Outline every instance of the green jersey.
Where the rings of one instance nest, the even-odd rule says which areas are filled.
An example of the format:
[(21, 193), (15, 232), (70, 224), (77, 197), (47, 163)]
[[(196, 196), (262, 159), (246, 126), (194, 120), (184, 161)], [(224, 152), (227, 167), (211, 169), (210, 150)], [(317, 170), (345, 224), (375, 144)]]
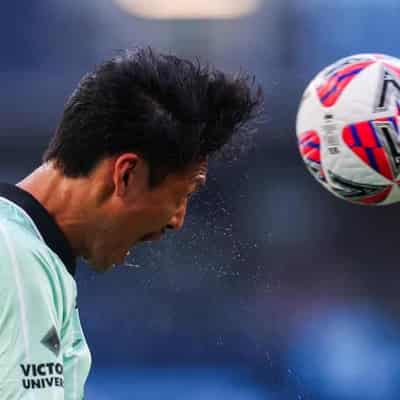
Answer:
[(65, 236), (48, 212), (33, 196), (14, 185), (0, 184), (0, 400), (80, 400), (84, 398), (84, 384), (89, 372), (91, 361), (90, 353), (83, 334), (76, 305), (77, 288), (73, 276), (75, 269), (75, 259)]

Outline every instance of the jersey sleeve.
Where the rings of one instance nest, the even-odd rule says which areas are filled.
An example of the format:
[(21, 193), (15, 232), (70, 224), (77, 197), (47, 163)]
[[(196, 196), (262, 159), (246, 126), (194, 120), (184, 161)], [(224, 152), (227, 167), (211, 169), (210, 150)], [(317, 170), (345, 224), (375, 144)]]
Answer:
[(65, 383), (64, 382), (65, 396), (64, 400), (84, 400), (84, 388), (91, 364), (91, 356), (82, 329), (79, 317), (78, 308), (74, 307), (70, 318), (66, 327), (66, 334), (64, 338), (63, 348), (65, 349), (63, 359)]
[(0, 400), (64, 400), (64, 360), (61, 333), (66, 322), (63, 311), (66, 299), (63, 287), (60, 283), (54, 270), (44, 252), (15, 236), (14, 232), (9, 230), (0, 223)]

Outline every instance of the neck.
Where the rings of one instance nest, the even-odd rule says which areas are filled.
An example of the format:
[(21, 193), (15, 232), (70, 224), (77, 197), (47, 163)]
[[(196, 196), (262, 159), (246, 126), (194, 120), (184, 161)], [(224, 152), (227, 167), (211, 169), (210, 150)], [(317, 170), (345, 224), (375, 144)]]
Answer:
[(90, 199), (87, 178), (68, 178), (61, 174), (55, 167), (48, 163), (41, 166), (17, 184), (22, 189), (28, 192), (39, 201), (42, 205), (49, 212), (65, 235), (70, 244), (75, 256), (85, 256), (85, 239), (89, 233), (85, 231), (90, 225), (89, 221)]

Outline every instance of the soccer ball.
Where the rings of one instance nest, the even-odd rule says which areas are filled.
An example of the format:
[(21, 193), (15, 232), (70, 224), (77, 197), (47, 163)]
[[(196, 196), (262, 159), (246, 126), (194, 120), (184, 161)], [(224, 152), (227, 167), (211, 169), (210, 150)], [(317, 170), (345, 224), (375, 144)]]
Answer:
[(357, 204), (374, 205), (384, 205), (400, 201), (400, 60), (389, 56), (378, 54), (359, 54), (342, 59), (326, 68), (315, 77), (308, 86), (302, 98), (297, 117), (297, 134), (299, 150), (307, 167), (314, 177), (329, 191), (339, 197)]

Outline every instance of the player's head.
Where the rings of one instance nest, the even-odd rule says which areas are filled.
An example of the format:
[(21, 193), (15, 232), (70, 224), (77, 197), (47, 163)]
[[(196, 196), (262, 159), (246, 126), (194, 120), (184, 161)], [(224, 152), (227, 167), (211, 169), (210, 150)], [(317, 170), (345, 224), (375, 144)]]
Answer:
[(172, 56), (159, 54), (149, 49), (125, 53), (98, 66), (94, 72), (84, 76), (68, 101), (58, 128), (43, 158), (44, 163), (49, 163), (65, 177), (89, 184), (88, 195), (95, 192), (98, 201), (93, 209), (94, 225), (91, 241), (87, 243), (84, 256), (96, 266), (103, 268), (122, 260), (128, 249), (138, 241), (158, 238), (166, 229), (179, 229), (183, 224), (189, 195), (200, 185), (205, 183), (208, 157), (222, 150), (235, 133), (243, 136), (242, 125), (251, 119), (260, 102), (260, 90), (252, 90), (252, 84), (246, 76), (229, 77), (208, 67)]

